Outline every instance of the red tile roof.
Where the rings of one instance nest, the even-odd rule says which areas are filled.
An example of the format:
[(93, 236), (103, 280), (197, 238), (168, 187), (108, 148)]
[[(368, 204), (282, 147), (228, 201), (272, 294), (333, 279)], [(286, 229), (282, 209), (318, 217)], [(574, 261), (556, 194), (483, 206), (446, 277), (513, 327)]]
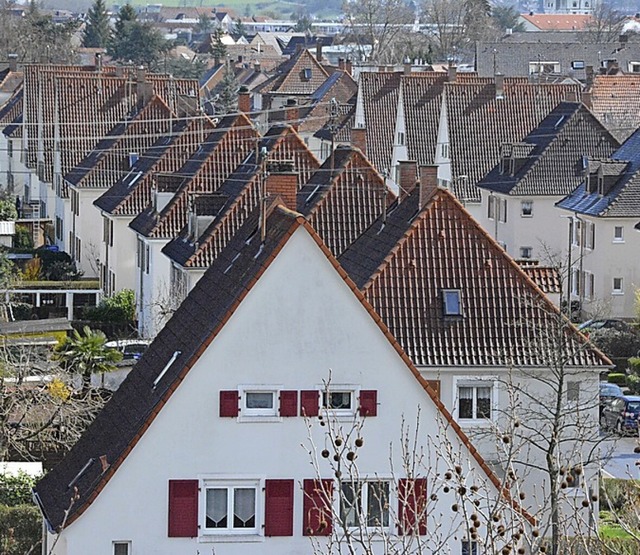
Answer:
[(629, 74), (627, 75), (596, 75), (590, 93), (590, 101), (585, 100), (594, 114), (612, 133), (619, 141), (624, 142), (640, 125), (640, 76)]
[[(329, 76), (325, 69), (307, 49), (301, 49), (289, 60), (280, 65), (276, 70), (275, 76), (267, 81), (258, 88), (261, 94), (280, 95), (311, 95), (322, 85)], [(309, 77), (304, 76), (307, 69), (310, 73)]]
[(542, 31), (561, 31), (584, 30), (593, 20), (593, 16), (584, 14), (520, 14), (524, 20)]

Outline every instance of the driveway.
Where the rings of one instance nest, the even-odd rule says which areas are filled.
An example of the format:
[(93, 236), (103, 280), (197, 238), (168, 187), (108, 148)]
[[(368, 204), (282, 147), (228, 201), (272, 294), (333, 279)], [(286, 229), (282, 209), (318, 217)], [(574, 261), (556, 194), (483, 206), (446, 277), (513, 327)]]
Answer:
[(639, 441), (637, 437), (622, 437), (612, 436), (604, 441), (604, 445), (606, 449), (611, 451), (611, 456), (603, 465), (603, 469), (605, 473), (615, 478), (634, 479), (640, 479), (640, 466), (635, 465), (636, 461), (640, 461), (640, 454), (634, 452), (634, 448), (639, 445)]

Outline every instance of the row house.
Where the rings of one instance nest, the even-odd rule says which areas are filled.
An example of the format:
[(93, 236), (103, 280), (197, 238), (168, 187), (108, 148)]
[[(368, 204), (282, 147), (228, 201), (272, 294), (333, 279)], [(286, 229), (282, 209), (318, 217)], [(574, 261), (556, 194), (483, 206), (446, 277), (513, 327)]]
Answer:
[(519, 260), (537, 260), (558, 266), (565, 266), (568, 250), (566, 219), (554, 205), (571, 192), (584, 180), (586, 158), (606, 159), (620, 146), (617, 141), (583, 104), (562, 101), (522, 142), (501, 144), (501, 161), (477, 184), (481, 194), (481, 207), (477, 220), (512, 257)]
[(438, 178), (443, 186), (448, 186), (474, 216), (478, 216), (481, 197), (477, 184), (499, 161), (501, 144), (521, 141), (563, 100), (579, 98), (580, 88), (577, 84), (534, 84), (522, 79), (506, 79), (500, 74), (491, 79), (457, 72), (455, 67), (450, 67), (448, 74), (433, 72), (411, 73), (409, 66), (404, 73), (384, 72), (361, 73), (353, 128), (351, 132), (352, 142), (366, 153), (380, 172), (387, 176), (389, 185), (397, 191), (400, 160), (414, 160), (423, 165), (438, 164)]
[[(498, 552), (507, 545), (524, 547), (535, 522), (484, 460), (477, 450), (310, 224), (301, 215), (275, 204), (256, 209), (219, 255), (67, 458), (36, 485), (35, 496), (46, 523), (45, 551), (56, 555), (157, 553), (223, 552), (229, 555), (342, 552), (355, 542), (376, 555), (395, 545), (398, 549), (470, 555), (484, 546)], [(417, 440), (410, 453), (403, 455), (404, 434), (415, 435)], [(467, 515), (474, 514), (471, 530)]]
[(570, 295), (578, 310), (595, 317), (604, 315), (618, 318), (633, 319), (637, 313), (636, 293), (640, 280), (635, 261), (640, 243), (640, 237), (635, 228), (640, 216), (640, 209), (638, 193), (640, 185), (640, 133), (636, 132), (619, 148), (608, 157), (585, 159), (585, 170), (580, 184), (556, 205), (567, 215), (564, 234), (570, 244)]
[(595, 75), (592, 82), (587, 84), (587, 88), (583, 96), (583, 101), (603, 124), (620, 142), (624, 142), (640, 125), (640, 76), (636, 74), (640, 69), (640, 58), (635, 66), (635, 70), (629, 70), (629, 74), (607, 75)]

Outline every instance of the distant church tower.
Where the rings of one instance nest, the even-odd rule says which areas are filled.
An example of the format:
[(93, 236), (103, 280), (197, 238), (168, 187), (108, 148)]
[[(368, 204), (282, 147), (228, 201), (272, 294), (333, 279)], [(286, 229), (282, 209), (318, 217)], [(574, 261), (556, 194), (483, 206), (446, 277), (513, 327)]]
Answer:
[(590, 14), (593, 10), (593, 4), (598, 0), (544, 0), (544, 13), (555, 14)]

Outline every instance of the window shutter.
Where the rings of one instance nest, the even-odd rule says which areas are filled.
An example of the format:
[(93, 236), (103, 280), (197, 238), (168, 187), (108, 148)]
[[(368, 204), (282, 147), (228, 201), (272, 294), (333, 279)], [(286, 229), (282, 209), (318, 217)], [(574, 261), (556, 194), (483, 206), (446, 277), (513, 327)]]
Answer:
[(197, 537), (198, 533), (198, 480), (169, 480), (168, 534), (169, 537)]
[(321, 480), (304, 480), (303, 487), (304, 493), (303, 512), (303, 536), (329, 536), (332, 532), (332, 513), (331, 508), (333, 492), (333, 481), (329, 479)]
[(293, 531), (294, 482), (295, 480), (265, 480), (265, 536), (293, 536)]
[(441, 397), (441, 381), (439, 380), (427, 380), (428, 385), (433, 389), (436, 394), (437, 398), (440, 399)]
[(419, 535), (426, 535), (426, 479), (422, 478), (418, 479), (400, 479), (398, 487), (398, 498), (399, 506), (398, 510), (399, 520), (399, 534), (404, 535), (414, 534), (417, 529)]
[(377, 390), (360, 390), (360, 416), (377, 416)]
[(298, 391), (280, 391), (280, 406), (279, 410), (282, 417), (294, 417), (298, 416), (298, 409), (297, 405), (298, 401)]
[(319, 412), (319, 391), (315, 390), (310, 390), (306, 391), (301, 391), (301, 415), (309, 417), (317, 416)]
[(239, 396), (238, 391), (220, 391), (220, 417), (237, 417), (239, 412)]

